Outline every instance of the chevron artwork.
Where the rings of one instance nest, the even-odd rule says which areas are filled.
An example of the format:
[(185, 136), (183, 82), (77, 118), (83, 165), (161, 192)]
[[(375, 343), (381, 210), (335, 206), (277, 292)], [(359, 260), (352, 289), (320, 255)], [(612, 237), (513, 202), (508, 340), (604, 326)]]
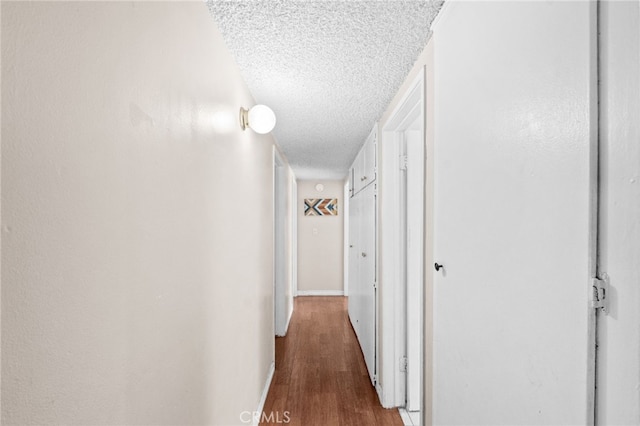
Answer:
[(304, 216), (338, 216), (338, 199), (304, 199)]

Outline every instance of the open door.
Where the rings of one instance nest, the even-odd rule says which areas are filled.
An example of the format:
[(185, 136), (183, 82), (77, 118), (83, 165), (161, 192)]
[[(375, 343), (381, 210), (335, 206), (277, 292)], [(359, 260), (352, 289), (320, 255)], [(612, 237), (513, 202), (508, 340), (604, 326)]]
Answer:
[(434, 359), (433, 424), (592, 424), (593, 420), (591, 366), (593, 311), (590, 307), (591, 283), (594, 248), (594, 205), (597, 141), (595, 51), (595, 2), (453, 2), (443, 11), (434, 29), (435, 57), (435, 261), (445, 266), (434, 272)]

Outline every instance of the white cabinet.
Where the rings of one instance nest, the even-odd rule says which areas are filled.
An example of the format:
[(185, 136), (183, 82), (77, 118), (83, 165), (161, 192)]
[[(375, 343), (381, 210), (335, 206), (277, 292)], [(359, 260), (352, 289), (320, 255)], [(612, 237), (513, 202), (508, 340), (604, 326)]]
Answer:
[(352, 185), (352, 197), (350, 203), (349, 234), (349, 297), (348, 306), (349, 316), (361, 347), (371, 380), (375, 383), (376, 368), (377, 320), (376, 314), (377, 292), (376, 245), (377, 198), (375, 179), (376, 151), (376, 131), (374, 128), (350, 169)]
[(353, 196), (372, 183), (376, 180), (377, 168), (376, 158), (377, 136), (377, 124), (367, 138), (362, 148), (356, 157), (352, 166), (350, 169), (350, 182), (351, 196)]

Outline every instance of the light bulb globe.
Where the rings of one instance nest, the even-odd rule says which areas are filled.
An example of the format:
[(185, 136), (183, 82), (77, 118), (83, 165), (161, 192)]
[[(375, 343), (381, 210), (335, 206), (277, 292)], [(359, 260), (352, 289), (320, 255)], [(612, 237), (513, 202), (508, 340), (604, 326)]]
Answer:
[(276, 117), (274, 112), (266, 105), (255, 105), (248, 111), (248, 120), (249, 126), (255, 133), (264, 134), (271, 132), (274, 128), (276, 123)]

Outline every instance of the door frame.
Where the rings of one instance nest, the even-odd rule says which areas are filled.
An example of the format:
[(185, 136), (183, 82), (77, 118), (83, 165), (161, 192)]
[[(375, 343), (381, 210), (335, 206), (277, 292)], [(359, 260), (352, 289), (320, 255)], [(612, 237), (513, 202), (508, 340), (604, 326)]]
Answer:
[(275, 145), (273, 151), (273, 230), (274, 234), (273, 271), (274, 318), (274, 332), (276, 336), (284, 336), (286, 333), (287, 323), (286, 300), (286, 279), (287, 275), (286, 266), (286, 252), (285, 248), (286, 244), (286, 176), (285, 163)]
[(350, 238), (350, 226), (351, 226), (349, 218), (350, 212), (350, 180), (348, 179), (344, 182), (343, 199), (343, 227), (344, 231), (343, 246), (344, 259), (343, 260), (343, 294), (346, 298), (348, 296), (349, 280), (349, 256), (350, 252), (349, 247), (351, 243)]
[[(406, 271), (404, 283), (405, 289), (405, 312), (402, 316), (405, 321), (405, 348), (407, 360), (405, 398), (407, 411), (422, 411), (423, 388), (422, 383), (424, 359), (423, 351), (424, 331), (424, 318), (425, 246), (425, 153), (424, 110), (417, 103), (411, 113), (415, 118), (406, 121), (408, 128), (403, 131), (405, 154), (407, 158), (407, 165), (403, 183), (406, 196), (401, 205), (405, 225), (403, 259)], [(418, 129), (413, 128), (417, 123)]]
[[(425, 110), (426, 106), (425, 87), (426, 81), (424, 68), (422, 68), (398, 104), (390, 115), (381, 132), (380, 152), (381, 156), (381, 172), (379, 176), (380, 192), (380, 269), (380, 342), (378, 358), (380, 362), (380, 379), (377, 389), (382, 405), (387, 408), (405, 406), (405, 380), (406, 373), (400, 372), (400, 363), (405, 353), (405, 326), (404, 285), (400, 285), (404, 269), (401, 253), (404, 238), (402, 234), (401, 187), (402, 175), (399, 164), (402, 148), (399, 142), (405, 125), (415, 121), (417, 113), (421, 118), (421, 131), (424, 139), (426, 133)], [(424, 368), (424, 343), (423, 320), (421, 324), (420, 343), (420, 394), (424, 396), (424, 378), (422, 372)], [(421, 296), (422, 316), (424, 320), (424, 300)], [(421, 396), (421, 413), (424, 413), (424, 398)]]
[[(291, 237), (291, 263), (292, 261), (291, 269), (292, 297), (297, 297), (298, 293), (298, 196), (297, 181), (294, 175), (291, 180)], [(290, 320), (291, 314), (289, 313), (289, 317), (288, 321)], [(292, 305), (291, 311), (293, 311), (293, 307)]]

